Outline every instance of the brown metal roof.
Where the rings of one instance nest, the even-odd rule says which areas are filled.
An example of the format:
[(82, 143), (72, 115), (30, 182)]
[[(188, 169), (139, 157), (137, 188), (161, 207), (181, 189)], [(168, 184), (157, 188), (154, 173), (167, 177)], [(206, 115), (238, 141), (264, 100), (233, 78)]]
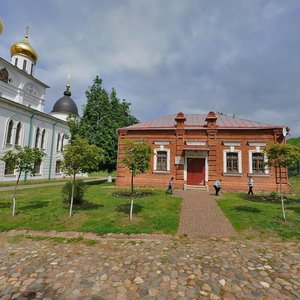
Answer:
[[(266, 129), (281, 128), (286, 126), (277, 126), (248, 120), (230, 116), (220, 115), (216, 115), (217, 119), (216, 123), (218, 129)], [(176, 114), (164, 116), (145, 122), (126, 127), (121, 129), (132, 130), (152, 130), (174, 129), (176, 124), (175, 120)], [(185, 114), (186, 120), (184, 128), (187, 129), (207, 129), (207, 123), (205, 120), (207, 116), (206, 114)]]

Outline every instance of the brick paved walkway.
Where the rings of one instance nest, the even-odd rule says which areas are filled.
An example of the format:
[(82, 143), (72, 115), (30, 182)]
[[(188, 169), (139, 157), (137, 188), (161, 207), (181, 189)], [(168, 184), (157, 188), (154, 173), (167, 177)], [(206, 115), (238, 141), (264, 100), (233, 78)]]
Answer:
[(192, 190), (176, 190), (174, 194), (183, 198), (179, 229), (179, 235), (185, 235), (197, 237), (226, 237), (237, 236), (232, 226), (228, 220), (224, 215), (218, 206), (215, 201), (215, 197), (207, 192)]

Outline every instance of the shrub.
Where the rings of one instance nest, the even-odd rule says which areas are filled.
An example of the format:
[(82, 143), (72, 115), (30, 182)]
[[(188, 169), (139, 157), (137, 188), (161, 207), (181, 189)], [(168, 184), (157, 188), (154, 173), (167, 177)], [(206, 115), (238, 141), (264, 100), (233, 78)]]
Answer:
[[(86, 191), (87, 187), (83, 181), (84, 180), (78, 179), (76, 181), (75, 179), (74, 196), (73, 203), (76, 204), (82, 204), (85, 191)], [(72, 192), (72, 181), (69, 181), (63, 186), (62, 191), (62, 197), (64, 202), (70, 203)]]

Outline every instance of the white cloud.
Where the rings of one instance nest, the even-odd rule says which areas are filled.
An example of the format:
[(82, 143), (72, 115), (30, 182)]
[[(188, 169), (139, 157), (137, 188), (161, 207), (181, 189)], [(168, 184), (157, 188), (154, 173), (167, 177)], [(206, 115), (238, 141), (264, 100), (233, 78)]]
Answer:
[[(290, 120), (296, 120), (300, 105), (299, 101), (300, 55), (300, 5), (298, 1), (223, 0), (209, 1), (190, 0), (186, 1), (133, 0), (97, 1), (64, 0), (24, 1), (11, 0), (0, 3), (0, 12), (4, 20), (5, 30), (0, 37), (0, 56), (9, 59), (9, 48), (12, 43), (22, 39), (25, 25), (30, 25), (30, 42), (39, 54), (39, 59), (36, 71), (38, 78), (51, 86), (47, 94), (46, 110), (50, 111), (54, 103), (62, 94), (65, 87), (67, 74), (71, 73), (72, 96), (78, 103), (79, 108), (85, 101), (85, 91), (98, 73), (103, 78), (105, 88), (115, 87), (120, 98), (125, 98), (132, 102), (132, 111), (140, 120), (146, 120), (159, 115), (176, 113), (182, 111), (189, 113), (205, 113), (211, 109), (267, 123), (284, 124)], [(292, 130), (296, 135), (300, 135), (300, 123), (294, 122)]]

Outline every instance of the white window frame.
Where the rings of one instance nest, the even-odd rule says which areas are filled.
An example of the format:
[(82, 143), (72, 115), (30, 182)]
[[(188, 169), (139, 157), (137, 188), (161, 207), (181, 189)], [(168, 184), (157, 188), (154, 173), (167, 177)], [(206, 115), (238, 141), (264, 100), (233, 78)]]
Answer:
[[(165, 148), (162, 146), (159, 148), (154, 149), (154, 159), (153, 168), (153, 172), (160, 173), (169, 173), (170, 171), (170, 149)], [(159, 151), (165, 151), (167, 154), (167, 170), (163, 171), (159, 170), (157, 170), (157, 152)]]
[[(19, 122), (16, 122), (16, 128), (15, 132), (16, 130), (14, 137), (14, 145), (21, 145), (22, 143), (22, 137), (23, 125), (21, 121), (17, 121)], [(18, 126), (20, 123), (19, 139), (18, 143), (16, 143), (16, 140), (18, 132)]]
[[(269, 170), (267, 166), (268, 161), (266, 153), (264, 153), (264, 151), (259, 148), (261, 147), (257, 147), (257, 149), (253, 150), (249, 150), (249, 172), (250, 174), (255, 176), (255, 175), (259, 176), (260, 175), (267, 175), (269, 174)], [(253, 173), (253, 164), (252, 157), (253, 153), (263, 153), (264, 155), (265, 168), (265, 172), (263, 173)]]
[[(223, 173), (226, 174), (235, 175), (242, 174), (242, 152), (243, 151), (234, 149), (234, 147), (230, 147), (232, 148), (230, 149), (223, 150)], [(227, 172), (227, 153), (237, 153), (238, 155), (238, 171), (237, 173)]]

